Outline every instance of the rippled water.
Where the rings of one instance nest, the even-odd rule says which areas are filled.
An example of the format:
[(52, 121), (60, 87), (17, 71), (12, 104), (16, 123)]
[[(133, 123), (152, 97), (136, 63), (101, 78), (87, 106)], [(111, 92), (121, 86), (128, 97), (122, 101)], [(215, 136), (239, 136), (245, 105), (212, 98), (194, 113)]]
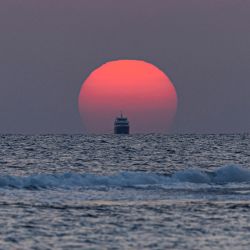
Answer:
[(1, 167), (0, 178), (0, 249), (70, 249), (185, 249), (250, 249), (250, 134), (226, 135), (148, 135), (118, 136), (110, 135), (97, 136), (69, 135), (24, 136), (18, 135), (2, 135), (0, 142), (0, 163)]

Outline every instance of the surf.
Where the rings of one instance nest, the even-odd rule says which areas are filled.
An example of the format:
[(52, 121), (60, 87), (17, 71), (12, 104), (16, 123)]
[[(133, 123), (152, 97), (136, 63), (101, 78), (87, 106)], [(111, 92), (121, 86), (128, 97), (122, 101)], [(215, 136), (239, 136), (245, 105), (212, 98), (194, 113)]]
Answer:
[(231, 165), (233, 166), (227, 166), (221, 167), (213, 171), (206, 171), (199, 169), (188, 169), (176, 172), (169, 175), (159, 174), (151, 172), (121, 172), (114, 175), (97, 175), (89, 173), (67, 173), (45, 174), (38, 174), (27, 176), (16, 176), (10, 175), (0, 176), (0, 188), (31, 189), (74, 188), (88, 188), (88, 189), (101, 187), (112, 188), (126, 188), (124, 187), (135, 188), (139, 187), (142, 188), (162, 186), (172, 186), (170, 187), (179, 186), (186, 184), (200, 185), (204, 184), (212, 186), (217, 185), (226, 185), (232, 183), (250, 183), (250, 170), (243, 167)]

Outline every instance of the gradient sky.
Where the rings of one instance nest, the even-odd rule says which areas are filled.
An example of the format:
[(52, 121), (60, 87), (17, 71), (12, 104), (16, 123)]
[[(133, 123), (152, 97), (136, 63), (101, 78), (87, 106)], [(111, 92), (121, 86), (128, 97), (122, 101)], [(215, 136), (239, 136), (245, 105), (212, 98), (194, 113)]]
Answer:
[(176, 88), (179, 99), (177, 116), (172, 132), (179, 133), (250, 132), (250, 0), (244, 0), (96, 0), (1, 0), (0, 7), (0, 133), (78, 133), (83, 131), (77, 103), (79, 92), (83, 81), (91, 71), (107, 61), (119, 59), (134, 59), (145, 60), (156, 65), (169, 76)]

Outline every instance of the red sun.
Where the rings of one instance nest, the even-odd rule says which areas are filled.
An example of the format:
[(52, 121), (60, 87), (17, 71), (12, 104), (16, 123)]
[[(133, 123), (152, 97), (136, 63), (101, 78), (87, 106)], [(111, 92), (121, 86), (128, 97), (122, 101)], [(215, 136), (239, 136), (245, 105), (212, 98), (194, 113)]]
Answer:
[(79, 109), (83, 122), (85, 132), (90, 133), (112, 133), (115, 118), (122, 112), (124, 116), (128, 117), (130, 124), (130, 129), (132, 133), (164, 133), (168, 131), (174, 118), (177, 108), (177, 97), (175, 88), (168, 77), (159, 69), (153, 65), (144, 61), (134, 60), (118, 60), (105, 63), (90, 74), (83, 84), (79, 96)]

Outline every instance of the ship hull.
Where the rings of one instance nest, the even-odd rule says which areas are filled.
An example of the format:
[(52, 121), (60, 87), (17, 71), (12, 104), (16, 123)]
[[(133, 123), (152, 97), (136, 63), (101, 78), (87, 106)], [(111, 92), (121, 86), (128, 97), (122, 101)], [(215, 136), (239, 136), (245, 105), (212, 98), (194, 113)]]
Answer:
[(129, 126), (116, 126), (114, 129), (114, 133), (117, 134), (129, 134)]

